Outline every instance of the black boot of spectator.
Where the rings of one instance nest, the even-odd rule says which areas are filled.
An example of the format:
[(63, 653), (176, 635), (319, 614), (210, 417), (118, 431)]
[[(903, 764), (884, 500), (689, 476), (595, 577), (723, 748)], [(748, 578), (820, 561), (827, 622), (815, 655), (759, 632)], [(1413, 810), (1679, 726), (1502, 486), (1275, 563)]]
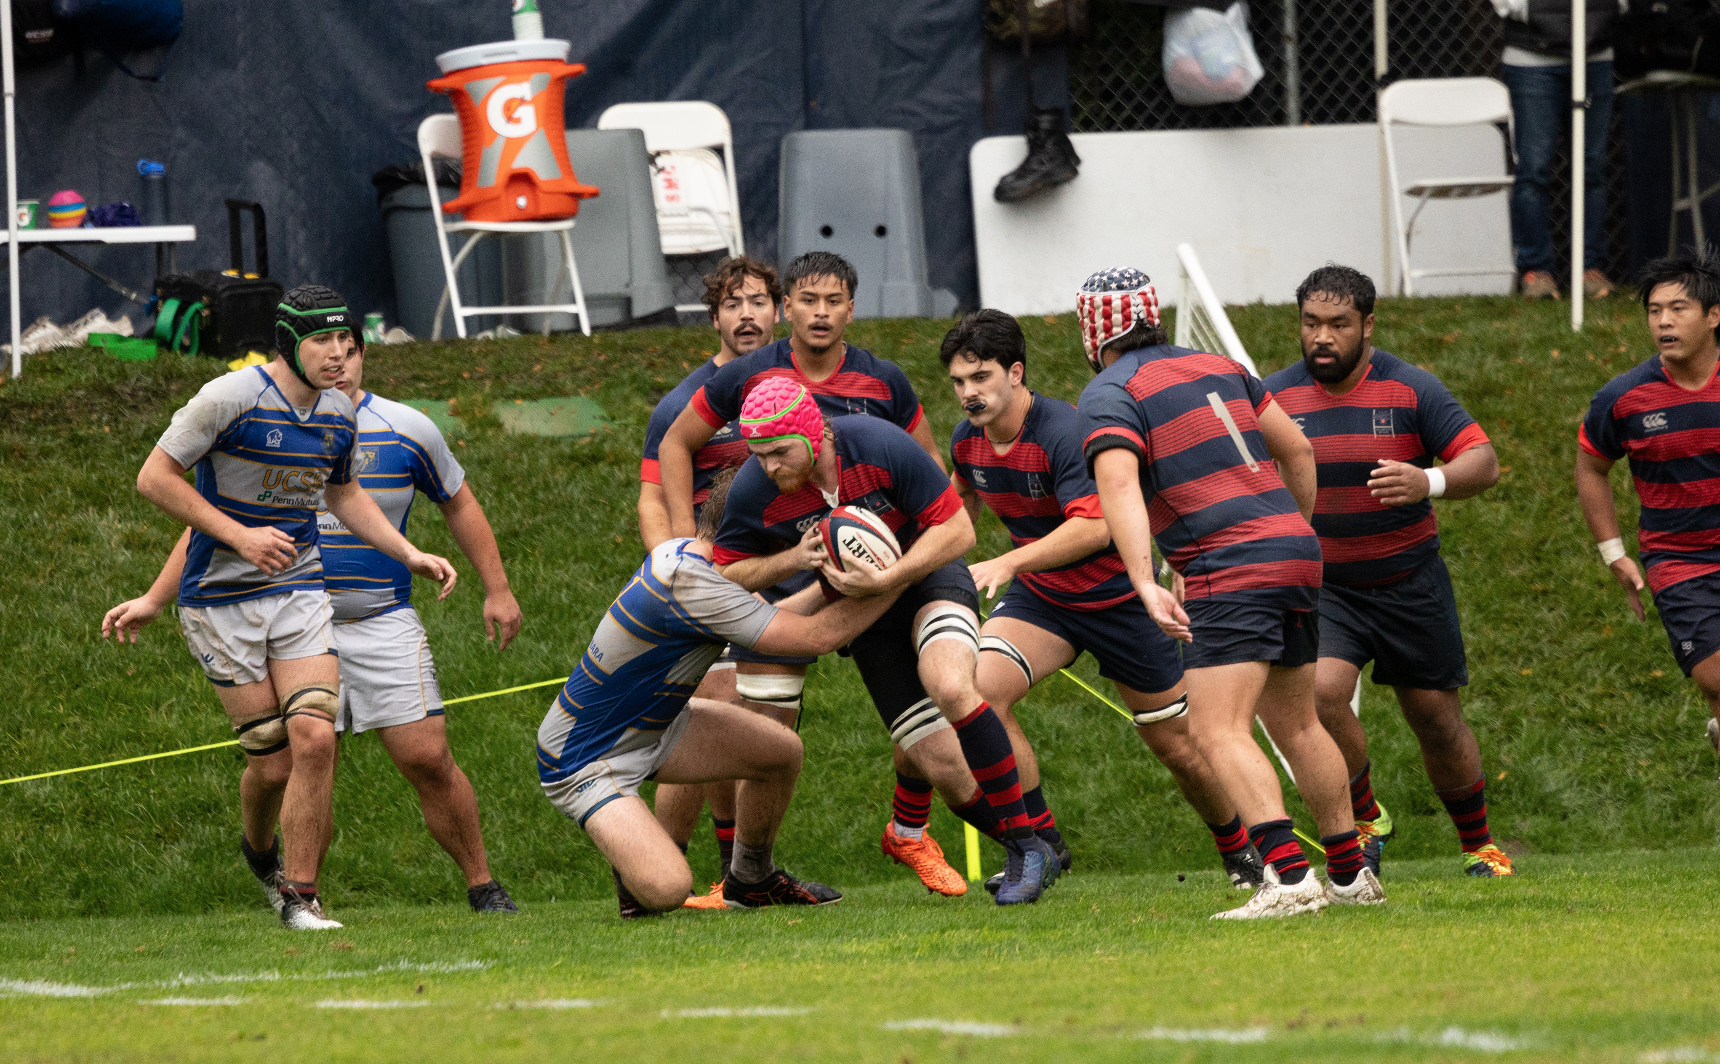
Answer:
[(1019, 202), (1072, 180), (1078, 175), (1079, 158), (1066, 132), (1063, 112), (1057, 108), (1036, 108), (1029, 112), (1025, 130), (1029, 150), (1026, 159), (1013, 171), (1001, 178), (994, 191), (995, 200), (1010, 203)]

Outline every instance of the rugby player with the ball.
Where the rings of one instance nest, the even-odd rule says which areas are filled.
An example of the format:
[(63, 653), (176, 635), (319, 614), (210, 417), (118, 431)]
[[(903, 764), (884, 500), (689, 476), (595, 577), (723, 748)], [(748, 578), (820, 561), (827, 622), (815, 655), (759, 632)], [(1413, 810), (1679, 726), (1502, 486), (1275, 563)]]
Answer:
[[(1029, 825), (1009, 734), (974, 686), (978, 648), (977, 593), (962, 556), (975, 542), (972, 524), (941, 467), (902, 428), (863, 414), (825, 420), (810, 390), (796, 381), (780, 377), (760, 381), (747, 396), (740, 413), (740, 430), (753, 456), (736, 476), (715, 542), (714, 560), (724, 576), (750, 589), (769, 587), (801, 571), (817, 570), (830, 595), (867, 597), (901, 593), (895, 605), (847, 647), (893, 740), (958, 816), (1003, 845), (1008, 858), (998, 904), (1033, 903), (1061, 872), (1056, 854)], [(900, 560), (880, 570), (848, 552), (844, 541), (861, 542), (869, 536), (865, 515), (839, 514), (828, 530), (837, 553), (827, 553), (819, 527), (838, 506), (869, 510), (892, 532), (903, 548)], [(869, 550), (895, 549), (878, 535)]]

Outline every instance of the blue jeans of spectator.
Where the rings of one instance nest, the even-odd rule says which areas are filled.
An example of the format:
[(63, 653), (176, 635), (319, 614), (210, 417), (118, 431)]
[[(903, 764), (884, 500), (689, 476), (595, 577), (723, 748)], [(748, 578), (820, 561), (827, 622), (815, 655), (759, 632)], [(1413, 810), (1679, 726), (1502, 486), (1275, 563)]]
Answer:
[[(1501, 78), (1508, 88), (1513, 115), (1517, 168), (1510, 203), (1510, 220), (1517, 272), (1552, 271), (1555, 264), (1551, 216), (1554, 159), (1561, 142), (1568, 136), (1571, 85), (1569, 65), (1545, 67), (1504, 65)], [(1613, 97), (1613, 64), (1609, 61), (1587, 63), (1588, 104), (1585, 126), (1585, 185), (1583, 235), (1585, 269), (1603, 267), (1607, 251), (1604, 224), (1606, 209), (1605, 154)]]

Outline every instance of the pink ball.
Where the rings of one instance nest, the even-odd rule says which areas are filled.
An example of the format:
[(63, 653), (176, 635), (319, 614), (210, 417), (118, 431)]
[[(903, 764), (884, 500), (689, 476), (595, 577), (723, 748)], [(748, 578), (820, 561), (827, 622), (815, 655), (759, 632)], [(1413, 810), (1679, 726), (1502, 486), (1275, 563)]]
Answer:
[(63, 190), (54, 194), (48, 201), (48, 220), (51, 228), (76, 228), (84, 222), (87, 211), (87, 205), (81, 194), (74, 190)]

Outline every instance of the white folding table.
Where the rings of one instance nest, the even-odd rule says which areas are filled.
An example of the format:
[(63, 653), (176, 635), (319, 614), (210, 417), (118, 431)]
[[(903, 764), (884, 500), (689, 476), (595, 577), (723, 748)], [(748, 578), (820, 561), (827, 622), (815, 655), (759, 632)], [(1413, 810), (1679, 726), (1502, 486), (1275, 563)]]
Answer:
[[(153, 244), (156, 252), (156, 277), (174, 270), (173, 248), (176, 243), (196, 241), (196, 228), (191, 225), (52, 229), (0, 229), (0, 246), (9, 245), (11, 231), (17, 232), (19, 255), (43, 245), (135, 302), (148, 302), (148, 295), (134, 291), (91, 267), (65, 249), (69, 245), (108, 245)], [(11, 335), (13, 339), (12, 377), (21, 375), (22, 357), (17, 345), (22, 326), (19, 304), (14, 300), (11, 306)]]

